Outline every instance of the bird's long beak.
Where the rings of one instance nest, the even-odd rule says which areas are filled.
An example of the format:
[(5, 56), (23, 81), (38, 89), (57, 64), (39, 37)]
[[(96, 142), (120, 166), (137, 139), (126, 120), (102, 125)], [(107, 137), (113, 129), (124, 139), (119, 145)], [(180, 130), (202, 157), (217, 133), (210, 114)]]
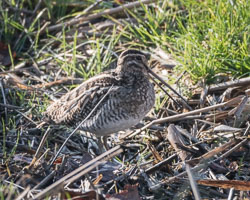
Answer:
[[(159, 76), (155, 73), (147, 66), (145, 64), (145, 66), (147, 69), (149, 73), (151, 79), (157, 84), (153, 78), (155, 78), (161, 82), (161, 83), (167, 87), (173, 92), (180, 98), (181, 98), (184, 104), (187, 109), (192, 110), (192, 109), (188, 104), (186, 100), (175, 90), (167, 83)], [(178, 104), (171, 96), (172, 95), (169, 95), (161, 86), (160, 88), (173, 100)]]

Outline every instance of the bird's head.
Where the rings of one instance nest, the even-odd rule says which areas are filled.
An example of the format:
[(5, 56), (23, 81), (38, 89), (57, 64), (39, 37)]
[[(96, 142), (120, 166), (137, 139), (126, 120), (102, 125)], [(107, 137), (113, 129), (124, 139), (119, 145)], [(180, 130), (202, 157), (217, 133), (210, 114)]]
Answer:
[(127, 50), (121, 53), (118, 59), (117, 65), (117, 69), (115, 69), (119, 72), (126, 73), (130, 73), (135, 74), (142, 73), (147, 76), (148, 74), (148, 63), (149, 55), (145, 54), (140, 51), (132, 49), (128, 50)]

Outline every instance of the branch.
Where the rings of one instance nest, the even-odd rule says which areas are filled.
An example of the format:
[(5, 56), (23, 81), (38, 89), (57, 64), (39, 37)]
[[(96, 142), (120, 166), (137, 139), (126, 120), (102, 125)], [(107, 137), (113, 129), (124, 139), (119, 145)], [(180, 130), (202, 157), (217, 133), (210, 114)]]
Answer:
[[(83, 16), (79, 18), (75, 19), (71, 19), (70, 21), (55, 25), (51, 26), (44, 30), (40, 31), (40, 34), (45, 32), (46, 31), (50, 32), (53, 31), (61, 29), (62, 27), (66, 27), (71, 26), (76, 24), (81, 23), (95, 19), (96, 19), (105, 15), (109, 15), (113, 14), (118, 13), (126, 9), (131, 9), (139, 6), (142, 4), (148, 4), (153, 2), (156, 0), (140, 0), (142, 1), (138, 1), (126, 4), (115, 8), (103, 10), (105, 11), (101, 12), (86, 16)], [(37, 34), (37, 32), (33, 33), (36, 34)]]

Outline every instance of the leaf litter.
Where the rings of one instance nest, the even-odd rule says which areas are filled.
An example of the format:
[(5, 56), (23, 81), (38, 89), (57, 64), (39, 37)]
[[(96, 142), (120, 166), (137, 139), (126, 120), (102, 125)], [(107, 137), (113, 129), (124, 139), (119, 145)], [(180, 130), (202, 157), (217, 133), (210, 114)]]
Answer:
[[(70, 62), (71, 57), (66, 57), (54, 42), (54, 50), (57, 55), (35, 62), (31, 59), (9, 69), (11, 62), (5, 47), (0, 49), (0, 54), (8, 56), (1, 62), (6, 68), (0, 72), (1, 80), (1, 96), (4, 101), (0, 104), (1, 122), (0, 127), (2, 131), (0, 156), (2, 161), (0, 165), (1, 192), (6, 199), (18, 198), (22, 199), (41, 199), (47, 196), (51, 199), (64, 199), (68, 198), (81, 199), (176, 199), (213, 198), (228, 198), (232, 191), (236, 197), (244, 199), (250, 198), (250, 149), (249, 136), (250, 122), (250, 78), (232, 79), (217, 84), (201, 86), (193, 85), (187, 73), (178, 74), (177, 81), (171, 85), (178, 93), (185, 94), (186, 103), (172, 91), (168, 91), (173, 99), (169, 99), (161, 89), (168, 90), (166, 86), (160, 83), (154, 85), (160, 102), (140, 124), (128, 130), (109, 136), (107, 143), (110, 149), (100, 155), (95, 137), (86, 133), (79, 131), (69, 139), (58, 157), (53, 161), (55, 155), (72, 130), (63, 126), (38, 126), (42, 121), (41, 113), (45, 103), (52, 101), (69, 90), (67, 86), (80, 84), (84, 79), (78, 73), (60, 69), (57, 62), (61, 59), (66, 62)], [(159, 48), (150, 48), (151, 58), (150, 62), (154, 72), (168, 82), (168, 77), (176, 76), (173, 70), (179, 63)], [(99, 33), (110, 34), (116, 22), (122, 29), (124, 20), (131, 20), (124, 19), (118, 22), (108, 20), (106, 25), (98, 21), (94, 24)], [(91, 45), (87, 44), (79, 47), (78, 53), (82, 55), (78, 57), (77, 62), (83, 65), (87, 64), (86, 59), (91, 58), (90, 52), (97, 52)], [(122, 48), (119, 44), (113, 49), (112, 60), (115, 60)], [(93, 34), (93, 29), (86, 25), (81, 37)], [(105, 59), (109, 48), (101, 48), (101, 59)], [(52, 25), (49, 30), (59, 34), (61, 29)], [(74, 21), (69, 21), (68, 26), (78, 23), (81, 18)], [(116, 63), (111, 63), (108, 67), (112, 67)], [(104, 31), (103, 25), (110, 33)], [(45, 34), (41, 29), (39, 34)], [(16, 59), (15, 51), (12, 56)], [(38, 152), (38, 145), (42, 146)], [(103, 15), (99, 13), (97, 18)], [(68, 38), (69, 42), (74, 38)]]

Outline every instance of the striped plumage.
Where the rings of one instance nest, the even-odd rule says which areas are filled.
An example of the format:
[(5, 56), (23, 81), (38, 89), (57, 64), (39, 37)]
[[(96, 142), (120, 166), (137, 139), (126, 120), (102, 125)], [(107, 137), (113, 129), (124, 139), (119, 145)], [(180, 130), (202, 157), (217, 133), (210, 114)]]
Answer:
[(117, 68), (103, 73), (87, 80), (71, 91), (67, 93), (58, 100), (49, 106), (44, 114), (46, 121), (58, 124), (66, 124), (70, 126), (76, 126), (83, 120), (84, 120), (91, 111), (100, 100), (108, 91), (111, 88), (108, 94), (95, 111), (81, 127), (82, 130), (96, 134), (96, 136), (103, 136), (122, 130), (124, 130), (133, 126), (140, 122), (153, 106), (155, 101), (155, 94), (153, 86), (148, 78), (147, 61), (145, 54), (136, 50), (127, 50), (122, 53), (118, 59)]

